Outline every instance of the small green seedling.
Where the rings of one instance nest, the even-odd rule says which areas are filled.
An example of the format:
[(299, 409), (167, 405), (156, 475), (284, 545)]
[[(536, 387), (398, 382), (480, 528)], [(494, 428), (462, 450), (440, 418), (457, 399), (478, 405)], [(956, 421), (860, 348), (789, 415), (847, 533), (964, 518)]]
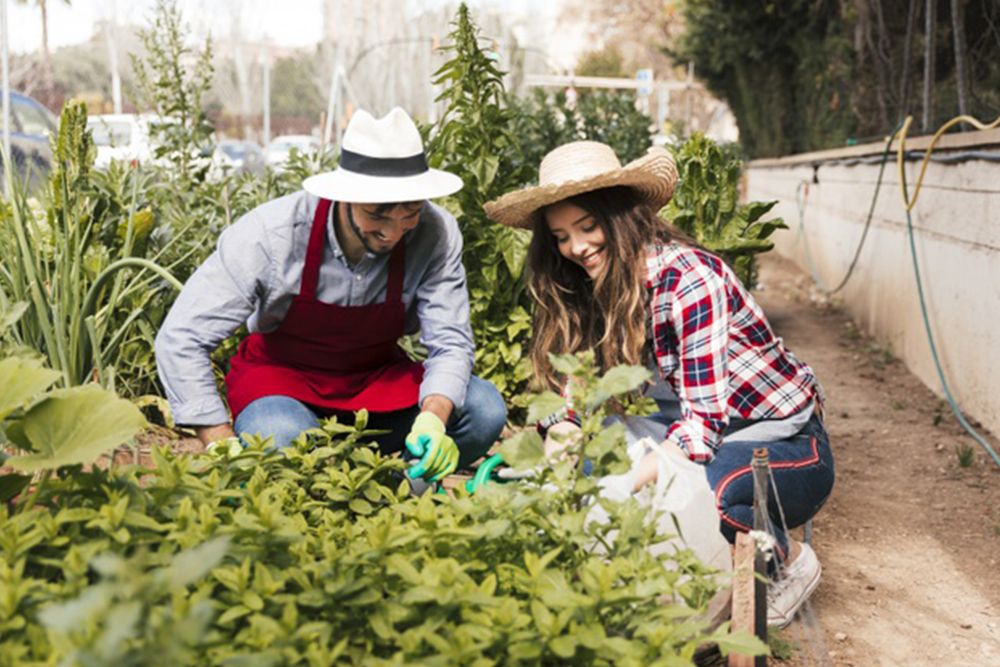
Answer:
[(968, 468), (973, 465), (975, 458), (975, 453), (974, 449), (971, 445), (963, 443), (959, 445), (955, 448), (959, 466), (963, 468)]

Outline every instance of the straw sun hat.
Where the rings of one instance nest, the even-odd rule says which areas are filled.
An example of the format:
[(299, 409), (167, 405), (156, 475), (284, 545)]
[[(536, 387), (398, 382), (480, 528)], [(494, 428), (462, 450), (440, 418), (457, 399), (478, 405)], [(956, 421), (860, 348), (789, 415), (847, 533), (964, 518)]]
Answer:
[(579, 194), (608, 187), (625, 186), (633, 188), (656, 211), (663, 207), (673, 195), (678, 178), (677, 170), (671, 155), (661, 147), (650, 148), (646, 155), (631, 162), (623, 167), (612, 149), (603, 143), (588, 141), (578, 141), (563, 145), (549, 152), (543, 159), (539, 169), (539, 185), (512, 192), (485, 204), (484, 208), (487, 215), (495, 221), (508, 226), (526, 228), (533, 227), (543, 207)]

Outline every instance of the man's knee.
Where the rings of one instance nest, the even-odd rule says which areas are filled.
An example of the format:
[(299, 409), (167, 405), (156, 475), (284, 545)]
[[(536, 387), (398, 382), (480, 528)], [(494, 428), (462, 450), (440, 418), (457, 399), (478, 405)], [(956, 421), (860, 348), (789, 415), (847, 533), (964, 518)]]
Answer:
[(268, 396), (256, 400), (249, 404), (238, 417), (235, 424), (235, 429), (241, 438), (246, 435), (259, 436), (264, 439), (270, 438), (272, 446), (277, 449), (286, 447), (305, 430), (319, 426), (318, 418), (309, 407), (297, 400), (286, 396)]
[(507, 406), (502, 396), (492, 383), (474, 376), (470, 378), (464, 409), (470, 418), (481, 432), (493, 437), (488, 438), (491, 442), (496, 440), (506, 423), (507, 413)]

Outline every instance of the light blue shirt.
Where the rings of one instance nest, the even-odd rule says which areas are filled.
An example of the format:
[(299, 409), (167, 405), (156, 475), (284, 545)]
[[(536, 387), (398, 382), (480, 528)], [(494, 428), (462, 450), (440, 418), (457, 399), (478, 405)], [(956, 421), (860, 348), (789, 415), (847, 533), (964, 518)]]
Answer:
[[(318, 198), (302, 191), (266, 203), (252, 210), (221, 234), (215, 252), (191, 276), (168, 314), (155, 340), (158, 373), (177, 423), (191, 426), (228, 423), (229, 413), (216, 388), (209, 357), (213, 350), (245, 322), (250, 332), (271, 332), (278, 328), (299, 290), (307, 246)], [(455, 218), (439, 206), (426, 202), (418, 225), (406, 235), (406, 265), (402, 299), (406, 312), (406, 334), (418, 331), (428, 354), (418, 400), (440, 393), (459, 407), (463, 404), (474, 357), (465, 271), (461, 262), (462, 238)], [(316, 293), (319, 301), (352, 307), (384, 301), (388, 276), (388, 257), (368, 253), (355, 265), (350, 265), (339, 245), (332, 222), (332, 205)]]

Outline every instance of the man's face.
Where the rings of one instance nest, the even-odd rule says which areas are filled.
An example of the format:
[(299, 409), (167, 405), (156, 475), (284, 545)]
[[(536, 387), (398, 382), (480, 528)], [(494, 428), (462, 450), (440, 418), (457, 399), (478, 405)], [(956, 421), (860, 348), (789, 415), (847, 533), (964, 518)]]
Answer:
[(388, 254), (409, 230), (414, 228), (418, 224), (424, 201), (393, 204), (348, 204), (348, 221), (353, 232), (367, 250), (376, 255)]

